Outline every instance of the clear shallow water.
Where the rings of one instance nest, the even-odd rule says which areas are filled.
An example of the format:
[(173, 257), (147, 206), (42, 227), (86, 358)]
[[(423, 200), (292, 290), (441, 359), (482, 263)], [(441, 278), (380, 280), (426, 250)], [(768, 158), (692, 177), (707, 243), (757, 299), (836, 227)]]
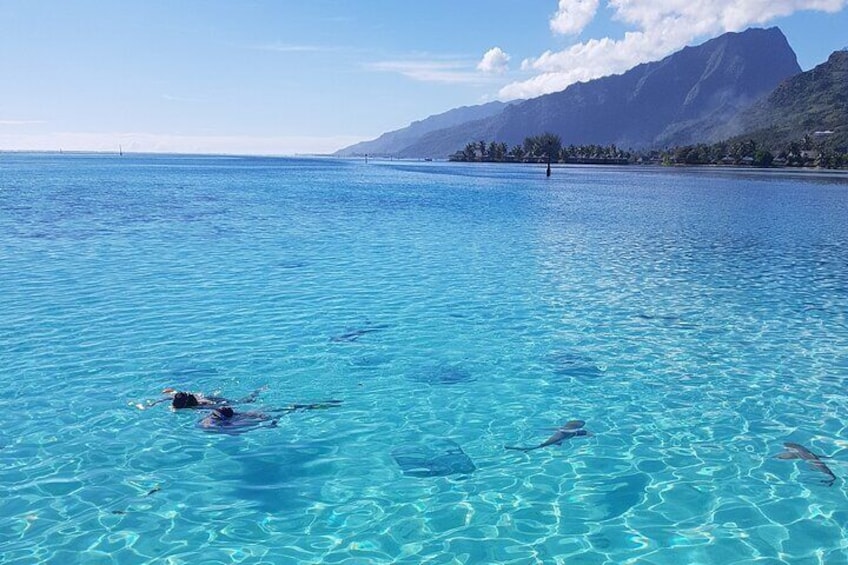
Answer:
[[(848, 181), (840, 176), (579, 167), (556, 169), (550, 180), (531, 167), (236, 158), (1, 155), (0, 160), (0, 397), (6, 420), (0, 431), (0, 561), (7, 563), (284, 563), (848, 563), (848, 416), (844, 380), (848, 374)], [(132, 407), (169, 386), (242, 397), (264, 384), (260, 409), (333, 398), (344, 401), (339, 408), (288, 414), (276, 426), (234, 436), (201, 431), (198, 414)], [(446, 476), (406, 476), (393, 456), (458, 445), (474, 469)], [(825, 455), (838, 479), (831, 488), (819, 482), (827, 477), (802, 463), (775, 459), (789, 440)], [(585, 420), (591, 435), (527, 453), (505, 451), (504, 445), (536, 445), (572, 418)]]

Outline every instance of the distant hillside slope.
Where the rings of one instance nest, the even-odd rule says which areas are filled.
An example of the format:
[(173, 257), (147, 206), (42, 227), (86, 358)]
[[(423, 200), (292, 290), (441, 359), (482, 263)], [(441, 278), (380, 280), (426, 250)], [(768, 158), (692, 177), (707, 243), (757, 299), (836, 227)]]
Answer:
[(757, 99), (769, 93), (783, 80), (800, 72), (795, 53), (778, 27), (725, 34), (698, 46), (685, 48), (659, 61), (640, 65), (623, 74), (572, 85), (563, 91), (518, 103), (493, 116), (426, 134), (419, 141), (400, 152), (403, 157), (445, 157), (476, 140), (501, 141), (513, 145), (521, 143), (525, 137), (549, 131), (560, 136), (564, 144), (615, 144), (624, 148), (643, 148), (713, 141), (740, 132), (733, 118)]
[(399, 156), (409, 146), (419, 141), (421, 137), (431, 132), (492, 116), (501, 112), (509, 104), (496, 101), (487, 104), (462, 107), (450, 110), (441, 114), (431, 116), (423, 120), (414, 122), (407, 127), (383, 134), (379, 137), (373, 140), (363, 142), (341, 149), (334, 154), (338, 156), (373, 155), (386, 156)]
[(742, 129), (747, 132), (744, 137), (753, 139), (773, 149), (783, 149), (790, 143), (800, 141), (807, 135), (815, 138), (815, 143), (834, 148), (848, 148), (848, 51), (837, 51), (832, 54), (827, 61), (811, 70), (788, 79), (778, 86), (773, 93), (753, 106), (740, 120)]

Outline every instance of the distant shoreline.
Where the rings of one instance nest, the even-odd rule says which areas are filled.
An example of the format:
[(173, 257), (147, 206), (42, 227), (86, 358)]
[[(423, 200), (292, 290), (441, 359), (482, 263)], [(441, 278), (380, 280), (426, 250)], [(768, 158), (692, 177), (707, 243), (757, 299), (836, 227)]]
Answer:
[(197, 157), (226, 157), (279, 158), (305, 158), (309, 157), (324, 158), (334, 157), (332, 154), (315, 154), (305, 153), (283, 154), (225, 153), (207, 153), (201, 152), (197, 153), (175, 152), (137, 151), (106, 151), (84, 150), (16, 150), (4, 149), (0, 151), (0, 155), (12, 154), (17, 155), (25, 154), (36, 155), (54, 155), (58, 156), (69, 155), (81, 155), (124, 156), (174, 156)]
[[(141, 152), (124, 152), (122, 156), (119, 152), (75, 150), (77, 151), (39, 150), (0, 150), (0, 157), (8, 155), (58, 156), (94, 156), (122, 158), (145, 157), (180, 158), (275, 159), (329, 159), (341, 161), (364, 161), (366, 156), (338, 156), (330, 154), (256, 154)], [(745, 172), (784, 172), (804, 174), (825, 173), (848, 177), (848, 169), (836, 169), (821, 167), (776, 166), (762, 167), (747, 165), (699, 164), (664, 164), (660, 162), (603, 162), (581, 159), (550, 164), (554, 170), (568, 167), (645, 168), (655, 168), (659, 170), (699, 170)], [(544, 167), (546, 162), (480, 161), (452, 161), (447, 159), (404, 158), (392, 157), (368, 157), (369, 162), (418, 163), (428, 163), (479, 166), (484, 165), (509, 165), (535, 167)]]

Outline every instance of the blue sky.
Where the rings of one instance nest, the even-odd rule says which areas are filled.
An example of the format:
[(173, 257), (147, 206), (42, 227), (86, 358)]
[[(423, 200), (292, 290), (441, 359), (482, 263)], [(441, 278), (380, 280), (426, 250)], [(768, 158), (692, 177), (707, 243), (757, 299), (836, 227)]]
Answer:
[(563, 88), (573, 82), (619, 72), (728, 31), (779, 25), (806, 70), (824, 61), (831, 52), (848, 46), (848, 0), (528, 0), (481, 0), (416, 2), (408, 0), (114, 0), (0, 0), (0, 73), (5, 83), (0, 95), (0, 149), (75, 150), (171, 151), (176, 152), (281, 154), (328, 152), (454, 107), (501, 99), (534, 96)]

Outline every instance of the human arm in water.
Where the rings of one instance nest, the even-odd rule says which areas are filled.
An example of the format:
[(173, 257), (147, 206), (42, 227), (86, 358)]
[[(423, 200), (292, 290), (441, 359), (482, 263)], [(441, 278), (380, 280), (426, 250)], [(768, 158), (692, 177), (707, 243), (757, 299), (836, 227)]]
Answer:
[(164, 402), (171, 401), (172, 409), (194, 408), (195, 409), (212, 409), (226, 405), (255, 402), (256, 399), (262, 391), (267, 390), (267, 386), (263, 386), (241, 399), (234, 402), (224, 397), (218, 396), (206, 396), (202, 393), (181, 391), (170, 387), (165, 388), (162, 392), (166, 397), (153, 401), (149, 400), (144, 403), (136, 403), (135, 407), (142, 411)]

